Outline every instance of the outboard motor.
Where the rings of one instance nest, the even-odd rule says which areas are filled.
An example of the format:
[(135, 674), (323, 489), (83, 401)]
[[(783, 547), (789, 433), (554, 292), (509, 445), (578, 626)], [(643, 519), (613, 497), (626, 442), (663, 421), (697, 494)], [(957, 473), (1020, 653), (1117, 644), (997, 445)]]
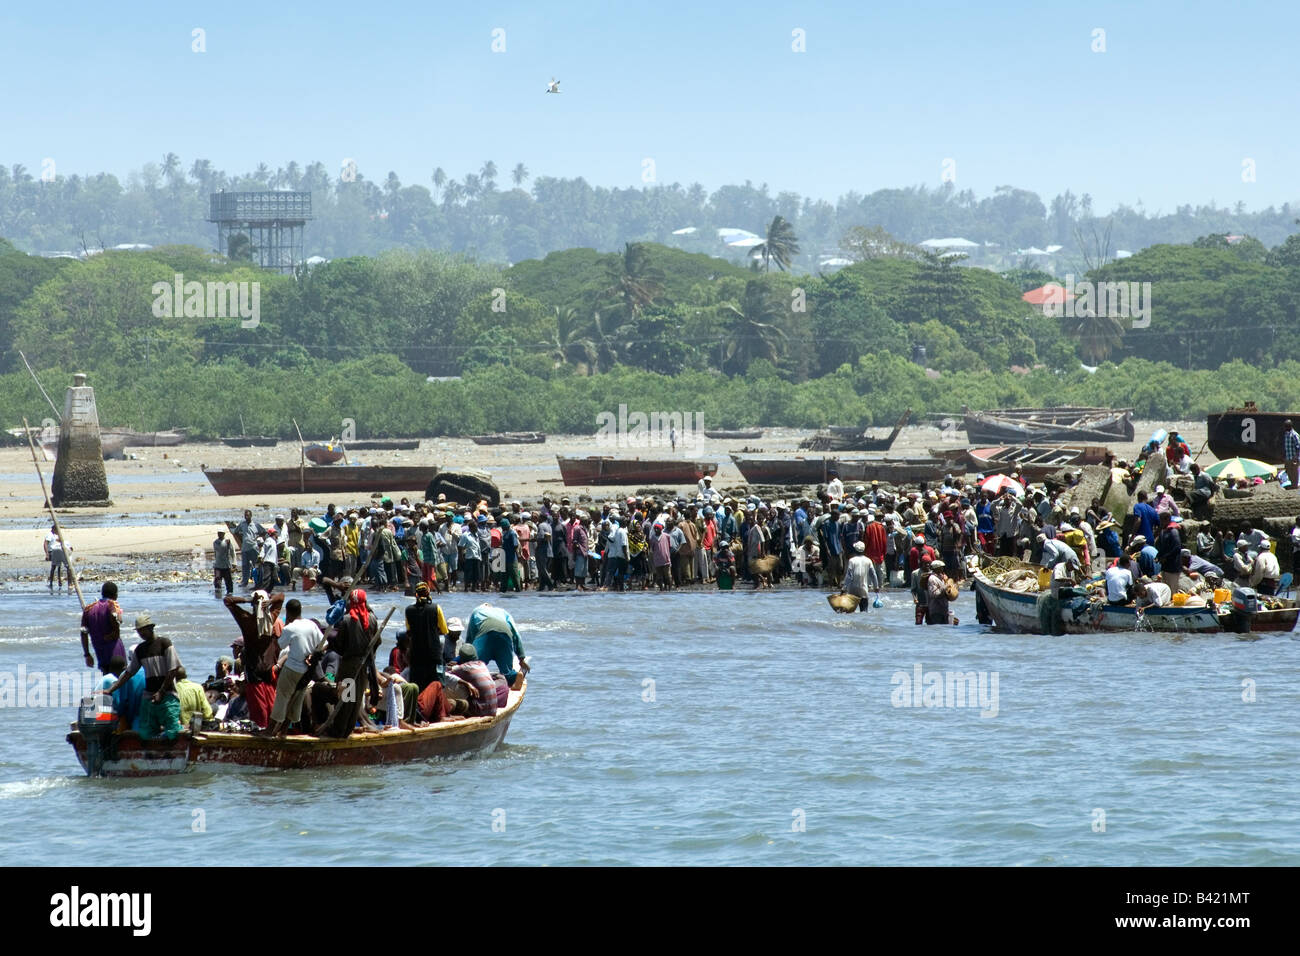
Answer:
[(1249, 633), (1252, 622), (1259, 609), (1259, 598), (1257, 593), (1253, 588), (1237, 586), (1232, 589), (1231, 608), (1229, 618), (1229, 628), (1236, 633)]
[(85, 741), (85, 768), (89, 776), (103, 776), (103, 764), (111, 749), (111, 739), (117, 725), (117, 714), (110, 696), (101, 692), (82, 699), (78, 715), (77, 728)]

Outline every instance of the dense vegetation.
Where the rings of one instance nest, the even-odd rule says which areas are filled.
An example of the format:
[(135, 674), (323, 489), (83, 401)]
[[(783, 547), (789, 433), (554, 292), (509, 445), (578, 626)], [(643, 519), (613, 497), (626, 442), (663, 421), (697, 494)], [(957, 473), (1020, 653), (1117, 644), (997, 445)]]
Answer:
[[(901, 246), (824, 277), (779, 271), (780, 244), (773, 242), (771, 272), (755, 272), (709, 256), (651, 244), (631, 244), (612, 254), (579, 247), (503, 268), (436, 251), (390, 250), (374, 256), (338, 259), (291, 276), (267, 273), (186, 246), (100, 254), (83, 261), (30, 257), (0, 239), (0, 404), (11, 427), (22, 414), (37, 421), (49, 413), (18, 355), (24, 352), (47, 384), (59, 388), (75, 370), (90, 372), (105, 423), (189, 428), (206, 437), (248, 430), (290, 436), (294, 416), (312, 436), (338, 433), (342, 418), (355, 419), (359, 435), (456, 434), (505, 429), (592, 432), (598, 413), (625, 404), (648, 411), (700, 412), (710, 425), (818, 426), (830, 423), (888, 424), (908, 406), (922, 414), (1009, 404), (1131, 404), (1141, 416), (1176, 419), (1254, 398), (1266, 407), (1300, 407), (1300, 366), (1288, 360), (1300, 345), (1300, 239), (1275, 247), (1209, 237), (1187, 246), (1156, 246), (1093, 272), (1091, 279), (1152, 282), (1151, 327), (1119, 329), (1107, 360), (1093, 375), (1079, 366), (1084, 329), (1032, 309), (1020, 295), (1046, 278), (1030, 269), (998, 274)], [(244, 329), (237, 318), (156, 318), (153, 284), (171, 283), (178, 272), (188, 281), (257, 281), (261, 288), (259, 326)], [(910, 360), (916, 345), (927, 348), (925, 368)]]
[[(793, 259), (797, 271), (816, 271), (820, 256), (838, 251), (846, 234), (856, 227), (878, 227), (912, 244), (930, 238), (961, 236), (982, 244), (978, 255), (1005, 268), (1016, 249), (1062, 245), (1057, 271), (1082, 272), (1107, 252), (1189, 242), (1208, 234), (1250, 234), (1273, 246), (1290, 235), (1297, 211), (1288, 204), (1252, 212), (1209, 205), (1148, 214), (1139, 203), (1105, 212), (1094, 209), (1090, 197), (1066, 191), (1046, 201), (1031, 191), (1004, 186), (984, 198), (952, 185), (881, 189), (866, 195), (851, 191), (832, 202), (785, 191), (771, 196), (765, 184), (725, 185), (710, 193), (701, 184), (648, 184), (641, 188), (595, 188), (581, 178), (533, 177), (521, 162), (507, 173), (490, 160), (456, 180), (438, 167), (420, 182), (403, 183), (394, 173), (372, 180), (364, 170), (331, 170), (318, 162), (273, 169), (264, 162), (245, 174), (227, 174), (201, 158), (186, 166), (176, 154), (168, 153), (160, 163), (148, 163), (122, 181), (108, 172), (84, 176), (0, 165), (0, 233), (28, 252), (51, 252), (136, 243), (214, 247), (215, 227), (206, 222), (209, 195), (217, 190), (302, 189), (312, 192), (315, 219), (307, 229), (307, 252), (331, 258), (377, 254), (392, 247), (463, 252), (483, 261), (516, 262), (579, 246), (614, 252), (629, 242), (650, 241), (677, 245), (690, 251), (722, 252), (715, 230), (726, 226), (763, 234), (776, 215), (785, 219), (800, 238), (801, 253)], [(748, 251), (729, 251), (735, 262), (744, 263)], [(694, 226), (696, 233), (677, 237), (673, 231)]]

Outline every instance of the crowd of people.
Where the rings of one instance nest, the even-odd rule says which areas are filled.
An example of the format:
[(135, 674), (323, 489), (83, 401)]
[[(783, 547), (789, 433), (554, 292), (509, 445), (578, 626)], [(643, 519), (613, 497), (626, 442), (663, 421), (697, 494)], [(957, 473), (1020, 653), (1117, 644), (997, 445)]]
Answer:
[(346, 577), (329, 583), (339, 595), (320, 620), (305, 618), (300, 600), (256, 588), (248, 597), (228, 595), (223, 599), (240, 632), (202, 685), (190, 680), (173, 643), (157, 633), (149, 612), (138, 613), (133, 621), (139, 641), (128, 655), (120, 631), (124, 619), (115, 582), (104, 583), (100, 599), (83, 613), (82, 640), (86, 663), (104, 673), (103, 692), (110, 698), (119, 728), (150, 738), (174, 740), (183, 733), (217, 729), (285, 736), (291, 733), (334, 738), (413, 729), (429, 724), (493, 715), (507, 704), (510, 691), (520, 689), (530, 666), (517, 627), (508, 612), (485, 603), (476, 608), (465, 626), (456, 618), (447, 621), (425, 582), (418, 582), (383, 668), (377, 662), (384, 627), (363, 589)]

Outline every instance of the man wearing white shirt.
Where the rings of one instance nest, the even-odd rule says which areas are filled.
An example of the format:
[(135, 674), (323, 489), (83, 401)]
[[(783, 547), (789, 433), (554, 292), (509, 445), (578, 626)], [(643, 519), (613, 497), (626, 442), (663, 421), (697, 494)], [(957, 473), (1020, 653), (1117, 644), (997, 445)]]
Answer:
[(296, 598), (285, 603), (285, 624), (279, 638), (279, 643), (285, 655), (281, 663), (271, 715), (270, 735), (285, 737), (289, 726), (301, 720), (303, 703), (306, 691), (306, 683), (303, 679), (310, 665), (309, 658), (324, 649), (326, 639), (313, 621), (301, 618), (301, 604)]
[(1133, 587), (1134, 582), (1131, 572), (1125, 567), (1121, 565), (1116, 565), (1107, 569), (1104, 574), (1108, 602), (1113, 605), (1126, 605), (1129, 600), (1129, 589)]
[(48, 587), (52, 591), (54, 587), (55, 576), (57, 571), (59, 588), (63, 588), (64, 569), (68, 569), (68, 579), (71, 584), (71, 573), (63, 547), (62, 543), (53, 525), (44, 540), (44, 549), (50, 564)]
[(830, 479), (827, 484), (827, 493), (833, 499), (837, 501), (843, 497), (844, 489), (843, 484), (839, 479), (837, 471), (832, 470), (828, 472)]

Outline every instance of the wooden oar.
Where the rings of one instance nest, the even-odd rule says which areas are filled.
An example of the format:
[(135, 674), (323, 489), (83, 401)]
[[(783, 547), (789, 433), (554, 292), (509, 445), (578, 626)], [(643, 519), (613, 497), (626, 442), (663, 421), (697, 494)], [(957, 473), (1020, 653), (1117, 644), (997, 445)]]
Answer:
[(56, 534), (59, 540), (66, 558), (69, 576), (80, 604), (84, 613), (86, 607), (86, 603), (81, 593), (77, 576), (70, 557), (70, 553), (64, 537), (45, 484), (39, 461), (36, 456), (36, 450), (30, 427), (25, 416), (23, 422), (33, 459), (41, 486), (45, 504), (51, 516)]

